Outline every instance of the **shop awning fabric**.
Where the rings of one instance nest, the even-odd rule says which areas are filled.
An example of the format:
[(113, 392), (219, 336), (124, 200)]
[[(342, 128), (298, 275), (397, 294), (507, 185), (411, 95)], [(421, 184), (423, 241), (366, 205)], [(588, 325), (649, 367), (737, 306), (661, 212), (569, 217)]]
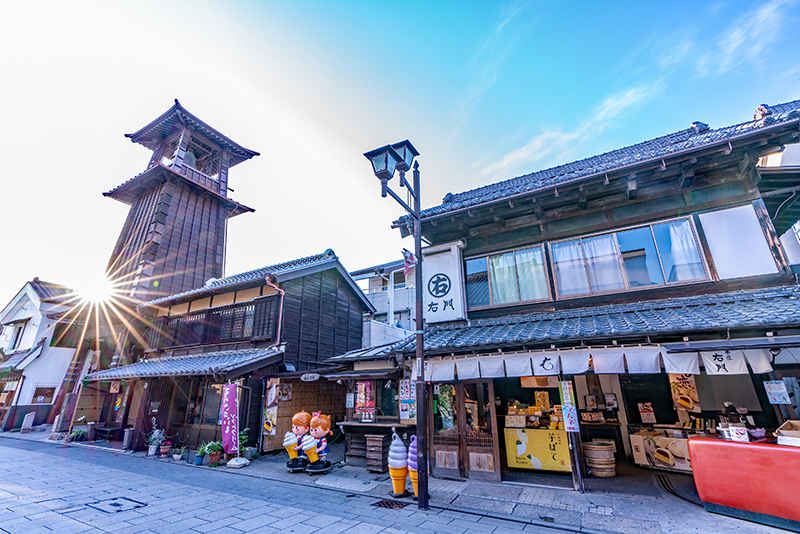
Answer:
[(519, 353), (499, 356), (493, 355), (435, 359), (426, 361), (425, 380), (435, 382), (484, 378), (557, 375), (561, 373), (568, 375), (581, 374), (593, 370), (595, 374), (656, 374), (662, 372), (662, 362), (666, 373), (683, 374), (700, 374), (701, 357), (707, 374), (719, 375), (748, 374), (747, 362), (756, 375), (772, 371), (770, 353), (764, 349), (681, 353), (668, 353), (662, 346), (653, 346), (617, 347)]
[(283, 351), (280, 347), (270, 349), (254, 349), (218, 352), (180, 356), (165, 357), (146, 360), (124, 366), (113, 368), (88, 375), (85, 380), (92, 381), (149, 378), (183, 376), (201, 376), (220, 375), (227, 379), (232, 379), (261, 368), (282, 361)]

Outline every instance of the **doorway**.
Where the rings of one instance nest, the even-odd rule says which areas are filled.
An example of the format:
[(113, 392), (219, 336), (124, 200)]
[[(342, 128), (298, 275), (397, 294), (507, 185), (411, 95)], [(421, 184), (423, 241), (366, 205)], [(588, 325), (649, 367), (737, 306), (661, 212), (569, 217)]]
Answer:
[(465, 381), (431, 385), (428, 408), (431, 414), (431, 473), (435, 476), (450, 478), (500, 481), (499, 449), (494, 398), (494, 387), (492, 381)]

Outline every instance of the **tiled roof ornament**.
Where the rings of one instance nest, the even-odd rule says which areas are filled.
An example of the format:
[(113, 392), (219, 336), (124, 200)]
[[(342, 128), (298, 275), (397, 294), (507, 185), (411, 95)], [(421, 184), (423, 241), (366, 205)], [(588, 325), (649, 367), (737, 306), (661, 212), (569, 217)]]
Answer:
[(213, 284), (217, 282), (217, 278), (212, 278), (209, 278), (205, 283), (204, 287), (209, 287), (213, 285)]
[(448, 192), (443, 198), (443, 203), (449, 203), (453, 201), (454, 195), (450, 192)]
[(754, 120), (760, 120), (767, 116), (772, 115), (772, 112), (767, 104), (760, 104), (756, 109), (754, 116)]
[(690, 127), (692, 131), (696, 134), (698, 134), (709, 130), (709, 125), (705, 123), (699, 121), (695, 121), (691, 123)]

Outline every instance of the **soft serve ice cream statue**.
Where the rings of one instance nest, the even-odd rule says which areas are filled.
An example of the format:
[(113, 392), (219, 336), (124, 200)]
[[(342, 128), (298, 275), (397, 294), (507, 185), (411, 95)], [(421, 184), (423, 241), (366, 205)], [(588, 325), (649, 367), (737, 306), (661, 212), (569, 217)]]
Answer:
[(393, 486), (393, 493), (395, 496), (406, 495), (405, 484), (408, 473), (407, 452), (403, 442), (398, 435), (394, 432), (389, 452), (388, 465)]

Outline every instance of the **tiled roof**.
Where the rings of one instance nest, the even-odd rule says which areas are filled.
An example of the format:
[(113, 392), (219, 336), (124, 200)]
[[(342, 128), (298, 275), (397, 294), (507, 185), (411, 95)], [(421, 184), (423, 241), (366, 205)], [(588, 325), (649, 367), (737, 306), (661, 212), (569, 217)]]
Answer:
[(243, 367), (260, 363), (264, 366), (280, 361), (282, 357), (282, 350), (274, 348), (270, 349), (253, 349), (217, 352), (182, 356), (165, 357), (146, 360), (120, 367), (113, 368), (88, 375), (86, 379), (90, 381), (161, 377), (180, 376), (206, 376), (216, 374), (226, 375)]
[(591, 157), (456, 194), (448, 193), (442, 204), (421, 211), (423, 218), (430, 217), (453, 211), (526, 193), (530, 193), (586, 177), (610, 172), (618, 169), (652, 160), (656, 161), (670, 156), (756, 133), (765, 128), (800, 119), (800, 100), (765, 107), (772, 114), (743, 123), (716, 129), (709, 129), (701, 123), (699, 128), (690, 128), (644, 142)]
[(63, 300), (75, 297), (76, 290), (58, 284), (42, 281), (38, 277), (28, 283), (32, 286), (31, 287), (36, 293), (40, 300), (46, 299), (55, 301), (59, 300)]
[(0, 372), (8, 372), (13, 370), (30, 354), (30, 349), (22, 350), (8, 354), (6, 359), (2, 362), (0, 362)]
[[(754, 327), (780, 327), (800, 325), (800, 286), (789, 286), (775, 288), (698, 296), (552, 312), (510, 316), (430, 328), (425, 333), (425, 353), (472, 349), (489, 349), (515, 345), (577, 342), (583, 339), (605, 339), (677, 333), (685, 333)], [(346, 361), (350, 359), (377, 359), (401, 351), (407, 353), (415, 351), (414, 336), (402, 341), (376, 348), (367, 357), (358, 350), (336, 357), (331, 361)]]
[(370, 275), (376, 272), (391, 272), (399, 269), (403, 267), (405, 262), (401, 259), (366, 268), (351, 272), (350, 275), (355, 278), (364, 275)]
[(259, 280), (263, 280), (268, 272), (277, 277), (284, 276), (292, 272), (339, 261), (332, 249), (328, 249), (324, 253), (272, 265), (218, 279), (214, 279), (202, 287), (193, 289), (185, 292), (164, 297), (145, 303), (146, 306), (156, 305), (166, 302), (180, 299), (190, 296), (195, 296), (218, 289), (236, 286)]

